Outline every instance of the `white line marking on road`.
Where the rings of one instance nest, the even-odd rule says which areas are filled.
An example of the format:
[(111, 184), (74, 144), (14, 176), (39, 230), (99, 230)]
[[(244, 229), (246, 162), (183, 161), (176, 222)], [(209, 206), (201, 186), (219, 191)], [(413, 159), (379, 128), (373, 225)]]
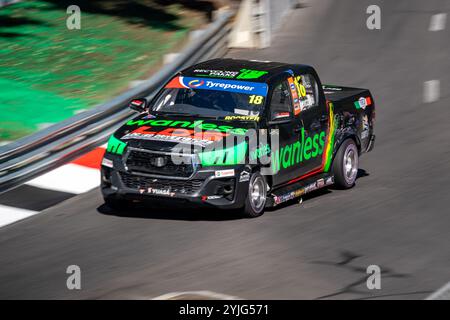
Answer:
[(440, 90), (440, 81), (438, 80), (432, 80), (424, 82), (424, 86), (423, 101), (425, 103), (431, 103), (436, 101), (439, 100)]
[(151, 300), (242, 300), (241, 298), (234, 296), (227, 295), (205, 290), (200, 291), (196, 291), (174, 292), (168, 293), (154, 298)]
[(25, 184), (37, 187), (47, 189), (78, 194), (86, 192), (96, 187), (100, 184), (100, 171), (96, 169), (86, 167), (75, 164), (67, 164), (38, 177)]
[(35, 211), (18, 208), (2, 205), (0, 205), (0, 227), (2, 227), (12, 223), (26, 218), (34, 215), (38, 213), (38, 211)]
[(436, 14), (431, 17), (429, 28), (429, 31), (440, 31), (445, 29), (447, 14), (445, 13), (438, 13), (440, 14)]
[(450, 300), (450, 282), (448, 282), (448, 283), (438, 290), (425, 299), (427, 300)]

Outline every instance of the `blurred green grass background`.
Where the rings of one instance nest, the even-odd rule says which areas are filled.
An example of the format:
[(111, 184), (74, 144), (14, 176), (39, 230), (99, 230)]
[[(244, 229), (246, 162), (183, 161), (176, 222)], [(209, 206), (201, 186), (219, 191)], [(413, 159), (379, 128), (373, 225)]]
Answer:
[[(32, 133), (50, 124), (56, 123), (81, 111), (92, 107), (110, 99), (128, 88), (130, 81), (147, 77), (160, 66), (164, 54), (180, 48), (187, 37), (189, 31), (202, 25), (207, 20), (204, 13), (197, 9), (187, 7), (180, 3), (169, 1), (26, 1), (5, 7), (0, 9), (0, 141), (10, 141)], [(69, 16), (65, 9), (72, 4), (78, 5), (81, 10), (81, 30), (67, 30), (66, 20)]]

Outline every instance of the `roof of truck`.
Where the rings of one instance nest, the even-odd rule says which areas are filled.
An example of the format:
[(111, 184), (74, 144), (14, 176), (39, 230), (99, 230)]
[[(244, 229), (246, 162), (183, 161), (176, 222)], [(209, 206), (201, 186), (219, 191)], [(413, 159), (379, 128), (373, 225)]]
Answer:
[(227, 58), (225, 59), (215, 59), (202, 62), (185, 69), (180, 74), (184, 76), (195, 77), (205, 77), (223, 79), (228, 79), (257, 82), (270, 82), (271, 78), (289, 70), (310, 69), (311, 67), (307, 65), (291, 64), (270, 61), (248, 60), (244, 60)]

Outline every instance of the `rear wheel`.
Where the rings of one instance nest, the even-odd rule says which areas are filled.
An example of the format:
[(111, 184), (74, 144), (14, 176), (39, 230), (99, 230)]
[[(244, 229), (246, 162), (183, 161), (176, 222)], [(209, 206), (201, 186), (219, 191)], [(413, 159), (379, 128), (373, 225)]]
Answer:
[(353, 187), (355, 183), (357, 177), (359, 162), (358, 149), (353, 139), (346, 139), (342, 144), (336, 154), (335, 158), (333, 162), (332, 171), (334, 175), (335, 183), (336, 186), (341, 188), (346, 189)]
[(243, 210), (243, 214), (247, 217), (251, 218), (260, 216), (264, 213), (267, 197), (267, 184), (264, 177), (258, 172), (252, 173), (249, 183), (249, 187), (247, 196)]

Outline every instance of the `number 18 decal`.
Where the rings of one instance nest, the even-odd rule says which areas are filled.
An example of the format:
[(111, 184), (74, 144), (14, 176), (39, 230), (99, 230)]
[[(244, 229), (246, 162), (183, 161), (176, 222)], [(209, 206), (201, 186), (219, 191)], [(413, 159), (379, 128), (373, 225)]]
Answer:
[(249, 98), (249, 103), (252, 104), (262, 104), (263, 100), (263, 96), (257, 95), (250, 95)]

